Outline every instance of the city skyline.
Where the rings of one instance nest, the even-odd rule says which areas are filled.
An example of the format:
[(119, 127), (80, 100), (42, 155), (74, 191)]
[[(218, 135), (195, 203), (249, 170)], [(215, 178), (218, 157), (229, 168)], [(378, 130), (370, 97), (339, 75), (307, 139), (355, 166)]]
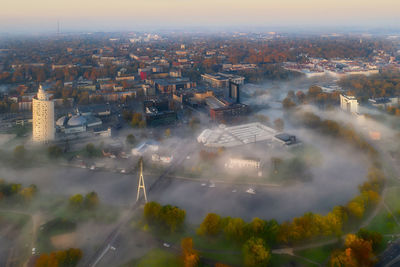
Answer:
[(235, 27), (251, 29), (255, 27), (260, 27), (273, 29), (281, 27), (291, 28), (306, 27), (306, 29), (343, 27), (368, 29), (375, 28), (396, 28), (400, 21), (396, 13), (400, 6), (400, 2), (394, 0), (372, 1), (351, 0), (326, 1), (307, 0), (299, 1), (294, 0), (274, 1), (249, 0), (245, 2), (221, 0), (217, 1), (206, 0), (202, 1), (194, 0), (168, 0), (133, 1), (117, 0), (112, 2), (88, 0), (84, 2), (75, 0), (68, 1), (62, 0), (57, 2), (44, 0), (33, 1), (24, 0), (17, 2), (8, 2), (3, 4), (0, 13), (0, 33), (26, 33), (55, 32), (57, 27), (57, 21), (61, 21), (61, 30), (66, 32), (81, 31), (121, 31), (155, 29), (182, 29), (205, 28), (212, 26), (216, 29)]

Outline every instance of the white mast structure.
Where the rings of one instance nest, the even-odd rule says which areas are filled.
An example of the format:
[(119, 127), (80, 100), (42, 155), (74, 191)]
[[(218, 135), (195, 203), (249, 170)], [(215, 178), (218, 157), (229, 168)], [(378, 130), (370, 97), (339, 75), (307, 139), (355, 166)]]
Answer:
[(137, 192), (137, 196), (136, 203), (139, 200), (140, 196), (140, 190), (143, 189), (144, 199), (145, 197), (145, 201), (147, 204), (147, 198), (145, 185), (144, 181), (143, 172), (143, 160), (141, 157), (140, 162), (140, 174), (138, 186)]

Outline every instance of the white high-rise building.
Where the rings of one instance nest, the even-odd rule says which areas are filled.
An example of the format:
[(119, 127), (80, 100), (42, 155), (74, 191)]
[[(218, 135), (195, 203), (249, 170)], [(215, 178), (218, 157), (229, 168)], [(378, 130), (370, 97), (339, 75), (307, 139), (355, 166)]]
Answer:
[(340, 99), (341, 109), (348, 112), (353, 113), (358, 113), (358, 105), (359, 105), (357, 100), (354, 96), (350, 96), (341, 94), (340, 97)]
[(55, 139), (55, 134), (54, 108), (54, 101), (49, 99), (48, 95), (43, 89), (40, 84), (37, 95), (32, 101), (33, 123), (32, 128), (33, 132), (33, 136), (32, 141), (40, 143), (45, 143)]

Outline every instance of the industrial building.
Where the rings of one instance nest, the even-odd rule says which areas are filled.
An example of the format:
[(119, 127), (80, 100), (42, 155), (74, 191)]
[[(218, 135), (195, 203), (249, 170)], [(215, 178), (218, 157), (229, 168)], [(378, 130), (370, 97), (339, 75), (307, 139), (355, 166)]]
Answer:
[(340, 103), (341, 109), (347, 112), (352, 113), (358, 113), (358, 107), (359, 105), (357, 100), (356, 97), (342, 94), (340, 96)]
[(250, 111), (247, 105), (240, 103), (240, 89), (239, 84), (229, 81), (228, 86), (229, 84), (227, 97), (217, 97), (213, 95), (205, 97), (205, 102), (209, 110), (211, 119), (214, 121), (221, 122), (225, 123), (236, 119), (239, 117), (246, 115)]
[(153, 83), (155, 87), (155, 88), (159, 93), (170, 94), (178, 90), (192, 88), (196, 86), (196, 83), (189, 80), (189, 78), (182, 78), (177, 78), (157, 79), (153, 79)]
[[(266, 142), (271, 144), (284, 145), (292, 145), (298, 143), (295, 136), (287, 134), (283, 135), (275, 130), (258, 122), (251, 123), (228, 127), (221, 125), (217, 128), (213, 129), (206, 129), (198, 136), (197, 141), (207, 147), (212, 148), (221, 148), (219, 147), (229, 148), (260, 142)], [(289, 139), (285, 140), (287, 136)]]
[(218, 73), (216, 74), (205, 74), (201, 75), (203, 81), (213, 87), (220, 88), (228, 87), (229, 86), (229, 82), (231, 81), (239, 85), (243, 85), (244, 83), (245, 78), (244, 77), (232, 74), (222, 73)]
[(393, 97), (389, 98), (387, 97), (384, 97), (380, 98), (372, 98), (368, 100), (369, 104), (377, 108), (384, 108), (384, 109), (388, 107), (396, 106), (400, 105), (400, 97)]
[(144, 101), (144, 108), (146, 123), (147, 126), (153, 126), (164, 125), (174, 123), (177, 119), (177, 113), (173, 110), (170, 109), (169, 99), (164, 99), (155, 98), (148, 100)]

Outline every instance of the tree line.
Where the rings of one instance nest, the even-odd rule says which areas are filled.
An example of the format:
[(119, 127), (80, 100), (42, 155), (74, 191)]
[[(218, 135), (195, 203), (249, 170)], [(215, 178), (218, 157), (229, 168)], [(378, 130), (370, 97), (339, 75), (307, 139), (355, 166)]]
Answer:
[(0, 179), (0, 202), (3, 200), (16, 199), (16, 200), (25, 202), (29, 201), (37, 194), (38, 190), (37, 186), (33, 184), (27, 187), (23, 187), (21, 184), (17, 183), (11, 183), (7, 182), (2, 179)]

